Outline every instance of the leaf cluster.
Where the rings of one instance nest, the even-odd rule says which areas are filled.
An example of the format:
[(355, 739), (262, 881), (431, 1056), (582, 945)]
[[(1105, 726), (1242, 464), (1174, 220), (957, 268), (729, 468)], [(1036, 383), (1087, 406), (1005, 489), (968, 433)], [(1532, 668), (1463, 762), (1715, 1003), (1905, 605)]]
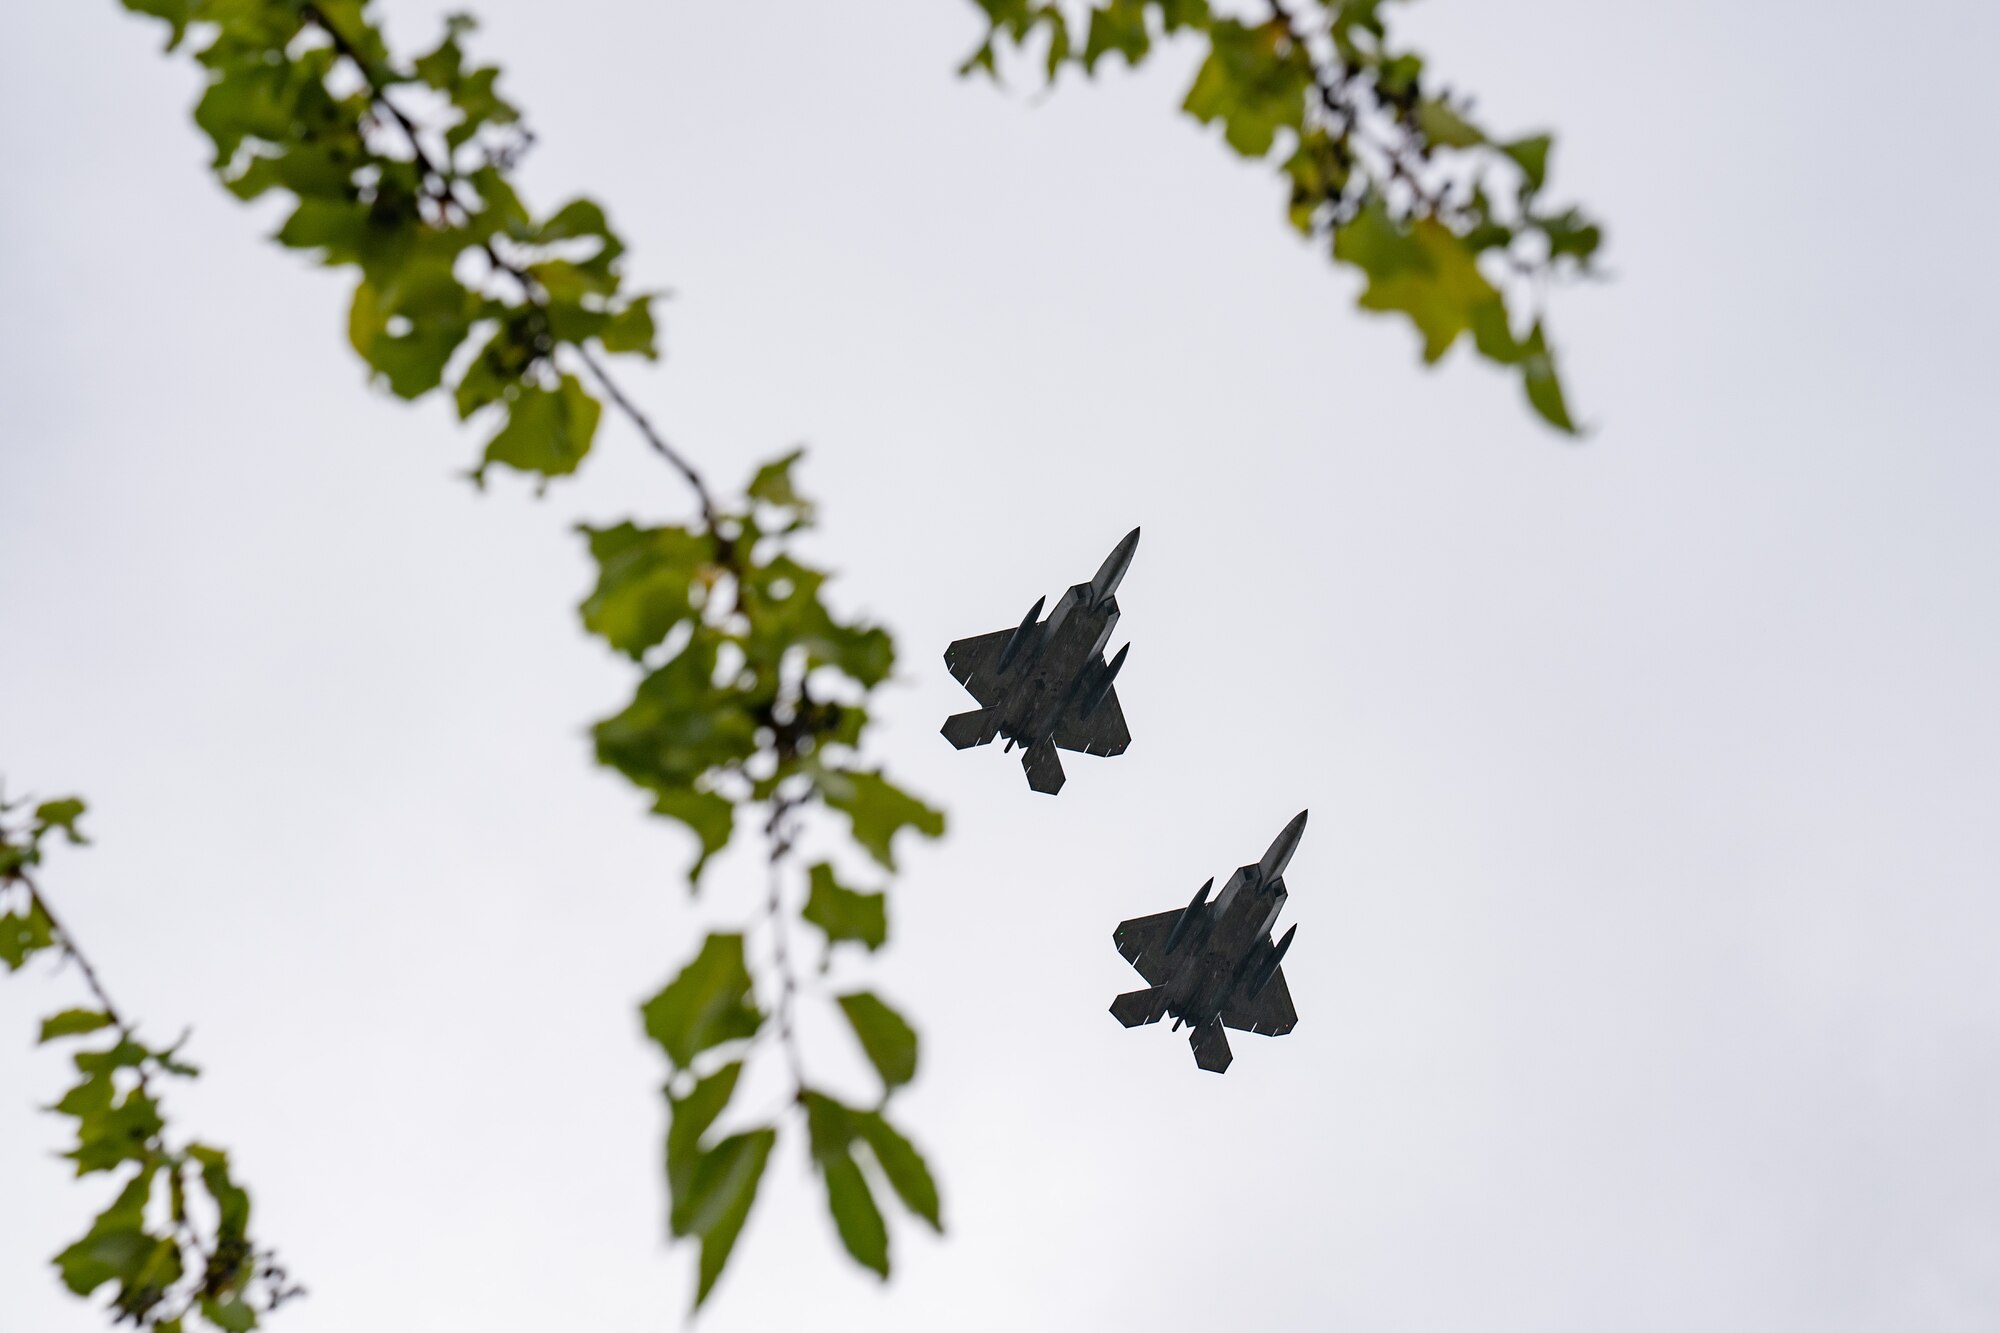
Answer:
[(998, 76), (997, 47), (1044, 41), (1042, 67), (1050, 82), (1071, 65), (1091, 75), (1108, 55), (1138, 66), (1162, 38), (1186, 32), (1207, 49), (1182, 108), (1202, 123), (1218, 125), (1225, 143), (1244, 158), (1275, 161), (1288, 189), (1287, 218), (1300, 233), (1327, 242), (1332, 259), (1359, 269), (1367, 279), (1358, 301), (1365, 310), (1401, 314), (1420, 332), (1424, 361), (1434, 364), (1465, 334), (1481, 357), (1517, 371), (1532, 410), (1561, 432), (1576, 433), (1539, 311), (1539, 293), (1549, 278), (1589, 274), (1603, 238), (1602, 228), (1575, 207), (1552, 207), (1543, 200), (1553, 139), (1547, 134), (1497, 139), (1475, 121), (1471, 103), (1436, 81), (1422, 56), (1392, 43), (1385, 11), (1394, 0), (1304, 0), (1294, 7), (1272, 0), (1262, 18), (1224, 17), (1205, 0), (1094, 0), (1080, 13), (1044, 0), (976, 0), (988, 23), (987, 36), (962, 69)]
[(125, 1173), (119, 1192), (83, 1235), (53, 1259), (63, 1283), (81, 1297), (111, 1285), (114, 1319), (166, 1333), (204, 1325), (235, 1333), (258, 1327), (260, 1317), (301, 1293), (272, 1253), (258, 1248), (251, 1237), (251, 1197), (235, 1178), (226, 1152), (197, 1142), (174, 1146), (154, 1088), (165, 1077), (193, 1078), (198, 1072), (178, 1058), (178, 1045), (160, 1050), (143, 1044), (102, 1010), (72, 1009), (45, 1020), (40, 1039), (45, 1042), (113, 1030), (112, 1045), (73, 1053), (78, 1080), (50, 1110), (72, 1119), (76, 1142), (64, 1155), (76, 1164), (76, 1174)]
[[(598, 583), (582, 609), (585, 627), (642, 668), (631, 702), (593, 728), (597, 758), (647, 792), (657, 813), (687, 826), (700, 844), (690, 881), (729, 843), (744, 807), (763, 805), (775, 868), (808, 810), (842, 814), (858, 847), (890, 870), (897, 833), (941, 834), (943, 816), (859, 759), (869, 693), (891, 673), (894, 645), (881, 627), (835, 615), (822, 596), (827, 577), (790, 549), (814, 514), (792, 479), (796, 452), (760, 468), (736, 506), (718, 506), (701, 479), (607, 377), (597, 353), (657, 356), (652, 297), (625, 287), (622, 244), (598, 203), (580, 198), (540, 216), (515, 191), (512, 172), (533, 139), (498, 86), (498, 70), (471, 62), (462, 44), (472, 20), (454, 16), (432, 51), (398, 61), (364, 0), (122, 0), (128, 8), (166, 21), (171, 50), (188, 41), (208, 78), (194, 118), (212, 142), (214, 171), (243, 200), (281, 193), (292, 205), (274, 239), (356, 275), (347, 335), (375, 381), (406, 400), (448, 391), (460, 416), (491, 423), (475, 481), (501, 465), (547, 480), (574, 471), (591, 449), (604, 407), (588, 379), (694, 487), (700, 518), (687, 525), (618, 524), (585, 529)], [(735, 1078), (711, 1069), (674, 1093), (669, 1178), (673, 1235), (700, 1239), (704, 1299), (743, 1224), (772, 1139), (704, 1139)], [(751, 994), (749, 965), (717, 935), (648, 1009), (648, 1025), (686, 1083), (697, 1057), (763, 1031), (762, 1011), (715, 997)], [(875, 1111), (853, 1111), (855, 1153), (829, 1147), (815, 1160), (875, 1160), (898, 1193), (936, 1223), (935, 1189), (915, 1183), (922, 1162)], [(843, 888), (817, 867), (804, 917), (835, 940), (880, 947), (888, 930), (883, 894)], [(915, 1034), (893, 1012), (857, 1001), (848, 1014), (891, 1088), (915, 1071)], [(789, 1044), (790, 961), (780, 952), (762, 975), (782, 998), (777, 1022)], [(835, 1166), (843, 1215), (853, 1213), (852, 1177)], [(886, 1248), (868, 1246), (865, 1262), (886, 1272)]]
[[(689, 878), (696, 885), (709, 859), (731, 841), (741, 808), (761, 806), (774, 884), (767, 911), (775, 945), (762, 979), (776, 1001), (761, 1005), (742, 933), (710, 933), (696, 956), (642, 1009), (645, 1030), (670, 1062), (666, 1156), (670, 1234), (699, 1246), (696, 1307), (706, 1301), (734, 1249), (782, 1127), (777, 1119), (718, 1135), (710, 1132), (729, 1107), (753, 1043), (769, 1033), (785, 1045), (815, 1164), (842, 1242), (856, 1260), (882, 1276), (889, 1270), (887, 1230), (873, 1198), (885, 1186), (933, 1227), (941, 1226), (936, 1187), (917, 1149), (875, 1108), (850, 1107), (807, 1085), (790, 1021), (799, 984), (786, 948), (779, 876), (805, 814), (817, 807), (844, 815), (854, 844), (892, 871), (896, 835), (906, 829), (934, 838), (943, 832), (943, 815), (859, 760), (870, 692), (890, 677), (894, 643), (881, 627), (837, 615), (823, 599), (829, 575), (799, 559), (792, 546), (814, 521), (814, 506), (797, 487), (797, 450), (760, 467), (734, 506), (708, 505), (697, 525), (585, 527), (599, 579), (579, 610), (586, 628), (643, 669), (630, 704), (594, 727), (597, 758), (651, 794), (656, 812), (688, 827), (700, 845)], [(830, 861), (809, 868), (809, 891), (797, 915), (824, 935), (828, 949), (851, 942), (873, 952), (887, 939), (886, 894), (842, 885)], [(840, 1010), (882, 1079), (882, 1102), (916, 1073), (918, 1039), (911, 1025), (881, 998), (862, 990), (837, 997)]]
[[(785, 1121), (780, 1117), (718, 1134), (712, 1132), (736, 1093), (750, 1046), (786, 1018), (766, 1012), (757, 999), (741, 933), (711, 933), (696, 956), (641, 1009), (645, 1032), (665, 1053), (673, 1073), (666, 1090), (669, 1120), (665, 1144), (670, 1234), (699, 1244), (696, 1308), (706, 1301), (734, 1249)], [(901, 1014), (871, 992), (857, 990), (836, 998), (858, 1042), (882, 1081), (882, 1095), (874, 1107), (852, 1106), (800, 1082), (792, 1101), (802, 1112), (811, 1162), (825, 1186), (828, 1209), (842, 1244), (856, 1261), (886, 1279), (890, 1269), (888, 1229), (876, 1200), (885, 1188), (932, 1228), (943, 1230), (939, 1192), (922, 1155), (884, 1114), (889, 1096), (916, 1074), (918, 1036)]]
[(64, 1153), (79, 1177), (100, 1174), (122, 1176), (118, 1193), (79, 1238), (52, 1261), (64, 1285), (81, 1297), (110, 1286), (113, 1321), (165, 1333), (204, 1326), (235, 1333), (258, 1327), (260, 1316), (301, 1293), (271, 1252), (257, 1248), (250, 1235), (251, 1197), (235, 1179), (226, 1152), (197, 1142), (173, 1144), (157, 1091), (162, 1081), (199, 1074), (178, 1055), (186, 1038), (165, 1049), (147, 1045), (112, 1007), (71, 939), (58, 927), (31, 876), (49, 836), (60, 831), (72, 844), (86, 842), (76, 825), (87, 807), (77, 797), (39, 803), (19, 827), (4, 819), (16, 807), (0, 804), (0, 901), (10, 908), (0, 919), (0, 947), (11, 971), (34, 953), (51, 947), (77, 960), (97, 1000), (97, 1007), (65, 1009), (42, 1021), (41, 1044), (107, 1035), (111, 1043), (73, 1051), (76, 1081), (49, 1110), (71, 1121), (75, 1141)]
[(793, 539), (812, 525), (813, 507), (795, 488), (796, 450), (759, 468), (739, 505), (698, 525), (641, 526), (631, 522), (583, 529), (599, 575), (580, 609), (585, 628), (645, 668), (630, 703), (593, 727), (597, 758), (651, 794), (656, 812), (686, 825), (700, 841), (691, 882), (732, 838), (738, 805), (757, 802), (822, 803), (848, 817), (854, 840), (886, 868), (893, 869), (893, 837), (906, 827), (933, 838), (943, 831), (943, 816), (855, 757), (868, 721), (866, 695), (890, 676), (894, 643), (882, 627), (838, 616), (823, 601), (828, 574), (801, 561), (790, 550)]
[[(27, 876), (30, 869), (42, 863), (44, 842), (59, 833), (72, 845), (86, 845), (88, 841), (76, 826), (87, 807), (82, 799), (69, 797), (35, 803), (0, 801), (0, 959), (10, 972), (17, 971), (35, 954), (58, 945), (54, 923)], [(17, 823), (9, 820), (14, 811), (26, 808), (29, 813)]]
[[(621, 264), (625, 248), (598, 204), (581, 197), (538, 216), (518, 196), (510, 175), (531, 142), (516, 108), (497, 92), (498, 69), (469, 62), (461, 41), (474, 27), (470, 17), (453, 16), (436, 47), (406, 62), (395, 61), (364, 0), (124, 0), (127, 8), (166, 20), (172, 47), (194, 32), (207, 82), (193, 116), (214, 147), (212, 166), (226, 187), (245, 201), (277, 191), (293, 201), (275, 240), (358, 274), (348, 318), (348, 338), (375, 381), (406, 400), (448, 389), (462, 418), (481, 417), (491, 431), (475, 479), (497, 464), (545, 479), (573, 472), (592, 446), (602, 407), (564, 358), (565, 348), (580, 360), (591, 344), (605, 352), (657, 356), (652, 295), (625, 290)], [(434, 111), (421, 125), (406, 106)]]

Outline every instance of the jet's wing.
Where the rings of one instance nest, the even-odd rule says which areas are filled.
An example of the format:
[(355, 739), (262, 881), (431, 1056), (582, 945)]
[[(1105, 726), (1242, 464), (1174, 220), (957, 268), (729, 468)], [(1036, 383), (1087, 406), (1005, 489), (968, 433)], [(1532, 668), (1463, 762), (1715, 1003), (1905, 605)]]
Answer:
[(1131, 739), (1114, 686), (1086, 719), (1075, 706), (1068, 710), (1058, 722), (1053, 737), (1055, 744), (1061, 748), (1101, 756), (1115, 756), (1125, 751)]
[(1114, 941), (1121, 955), (1138, 970), (1149, 983), (1156, 986), (1166, 982), (1173, 970), (1168, 966), (1165, 945), (1175, 923), (1182, 914), (1180, 908), (1162, 913), (1121, 922), (1114, 935)]
[(1236, 1029), (1266, 1035), (1282, 1035), (1292, 1030), (1298, 1017), (1281, 967), (1254, 1000), (1244, 1001), (1235, 997), (1223, 1008), (1220, 1017), (1223, 1024)]
[(949, 670), (983, 706), (992, 706), (999, 702), (1003, 692), (998, 679), (997, 665), (1003, 649), (1014, 630), (1002, 630), (955, 641), (945, 650), (944, 659)]

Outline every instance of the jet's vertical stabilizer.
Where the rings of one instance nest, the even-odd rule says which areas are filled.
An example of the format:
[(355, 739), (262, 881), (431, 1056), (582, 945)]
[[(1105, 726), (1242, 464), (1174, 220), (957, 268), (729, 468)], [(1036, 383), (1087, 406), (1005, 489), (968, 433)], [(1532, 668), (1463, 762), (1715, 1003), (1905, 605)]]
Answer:
[(1024, 750), (1022, 762), (1030, 786), (1033, 790), (1047, 794), (1058, 794), (1064, 784), (1066, 777), (1052, 739), (1043, 739)]
[(1197, 1065), (1205, 1071), (1224, 1073), (1232, 1061), (1233, 1056), (1220, 1019), (1216, 1018), (1200, 1026), (1191, 1029), (1189, 1039)]

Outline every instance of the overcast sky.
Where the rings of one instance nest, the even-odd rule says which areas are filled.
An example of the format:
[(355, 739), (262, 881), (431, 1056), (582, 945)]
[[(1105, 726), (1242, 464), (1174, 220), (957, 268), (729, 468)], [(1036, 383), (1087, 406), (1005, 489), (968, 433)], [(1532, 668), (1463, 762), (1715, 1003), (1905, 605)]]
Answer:
[[(1533, 423), (1510, 379), (1461, 355), (1425, 373), (1410, 329), (1352, 311), (1355, 282), (1281, 227), (1279, 185), (1176, 113), (1189, 52), (1043, 98), (953, 78), (978, 29), (966, 0), (760, 5), (492, 0), (478, 41), (541, 136), (523, 174), (535, 202), (594, 193), (633, 245), (636, 282), (671, 289), (664, 366), (633, 378), (647, 409), (723, 485), (800, 440), (839, 604), (892, 625), (903, 654), (874, 753), (953, 816), (948, 840), (904, 847), (890, 950), (863, 974), (920, 1022), (925, 1067), (897, 1110), (942, 1177), (949, 1236), (898, 1226), (888, 1287), (841, 1258), (796, 1142), (776, 1162), (704, 1329), (1336, 1328), (1361, 1333), (1985, 1330), (2000, 1304), (2000, 456), (1995, 455), (1992, 104), (2000, 9), (1977, 0), (1861, 5), (1429, 0), (1405, 27), (1499, 130), (1558, 129), (1554, 187), (1609, 219), (1611, 283), (1556, 293), (1552, 320), (1588, 443), (1565, 444)], [(574, 620), (590, 574), (572, 522), (685, 517), (677, 482), (611, 417), (586, 475), (538, 500), (508, 477), (482, 498), (456, 477), (480, 446), (438, 401), (413, 409), (369, 390), (343, 338), (347, 283), (261, 241), (275, 217), (224, 195), (186, 118), (196, 74), (109, 0), (15, 7), (1, 57), (0, 761), (10, 788), (87, 794), (95, 849), (54, 854), (44, 880), (124, 1004), (208, 1069), (169, 1103), (186, 1130), (233, 1147), (270, 1239), (312, 1289), (282, 1331), (660, 1329), (687, 1305), (694, 1256), (663, 1247), (660, 1068), (633, 1015), (711, 923), (749, 919), (761, 882), (748, 857), (719, 862), (699, 904), (680, 890), (687, 840), (588, 758), (585, 728), (628, 693), (632, 674)], [(1135, 523), (1146, 533), (1122, 590), (1128, 754), (1073, 758), (1059, 799), (1030, 793), (1013, 756), (950, 750), (936, 727), (967, 703), (938, 655), (1088, 574)], [(1289, 874), (1295, 1033), (1239, 1039), (1227, 1077), (1204, 1075), (1165, 1027), (1124, 1032), (1104, 1008), (1137, 982), (1110, 933), (1254, 857), (1299, 808), (1313, 815)], [(81, 999), (78, 978), (41, 967), (0, 984), (0, 1322), (9, 1333), (99, 1329), (45, 1265), (106, 1197), (55, 1162), (63, 1058), (30, 1048), (35, 1017)], [(806, 1034), (829, 1083), (863, 1087), (844, 1035), (820, 1019)], [(437, 5), (381, 5), (403, 49), (432, 38)]]

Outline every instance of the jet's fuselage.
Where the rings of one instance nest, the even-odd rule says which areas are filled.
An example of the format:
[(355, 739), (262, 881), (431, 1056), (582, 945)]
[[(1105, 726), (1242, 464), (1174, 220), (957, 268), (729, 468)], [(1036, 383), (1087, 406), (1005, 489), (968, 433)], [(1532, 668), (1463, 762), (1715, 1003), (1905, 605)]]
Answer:
[(1198, 909), (1205, 917), (1190, 926), (1187, 937), (1179, 942), (1176, 972), (1166, 986), (1167, 1012), (1196, 1027), (1217, 1017), (1236, 990), (1254, 976), (1258, 963), (1269, 953), (1268, 937), (1288, 898), (1282, 878), (1269, 883), (1261, 883), (1258, 865), (1238, 867), (1216, 899)]
[(1031, 746), (1052, 735), (1062, 714), (1091, 683), (1084, 678), (1108, 642), (1119, 617), (1116, 599), (1110, 596), (1094, 607), (1089, 601), (1090, 583), (1069, 587), (1045, 621), (1028, 631), (1036, 637), (1008, 669), (1015, 677), (1000, 709), (1000, 734), (1023, 746)]

